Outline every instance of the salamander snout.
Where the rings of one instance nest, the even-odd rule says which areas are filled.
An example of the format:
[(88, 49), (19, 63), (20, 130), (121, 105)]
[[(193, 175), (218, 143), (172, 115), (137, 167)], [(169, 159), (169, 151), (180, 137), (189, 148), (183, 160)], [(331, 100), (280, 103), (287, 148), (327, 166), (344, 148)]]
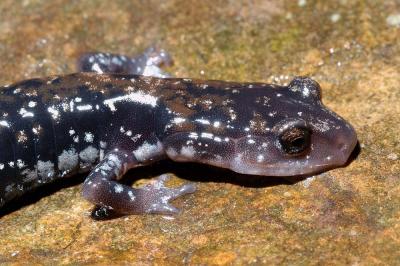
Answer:
[(340, 130), (337, 134), (337, 135), (332, 137), (332, 143), (333, 141), (335, 147), (334, 152), (334, 156), (336, 159), (337, 165), (340, 166), (346, 164), (355, 147), (357, 143), (357, 136), (355, 131), (352, 126), (346, 123), (346, 125), (342, 128)]
[(318, 173), (326, 170), (345, 165), (357, 142), (356, 134), (353, 128), (343, 120), (338, 120), (336, 127), (328, 128), (322, 128), (320, 124), (296, 118), (294, 119), (286, 119), (276, 124), (271, 133), (262, 136), (256, 135), (244, 137), (236, 141), (235, 154), (235, 158), (231, 161), (230, 168), (239, 173), (269, 176), (284, 176), (307, 175)]

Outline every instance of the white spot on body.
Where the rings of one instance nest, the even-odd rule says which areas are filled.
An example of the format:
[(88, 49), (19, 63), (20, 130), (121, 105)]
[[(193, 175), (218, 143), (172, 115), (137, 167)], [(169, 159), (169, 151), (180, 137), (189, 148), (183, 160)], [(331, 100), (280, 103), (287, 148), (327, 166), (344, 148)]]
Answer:
[(94, 135), (93, 134), (89, 132), (85, 132), (85, 135), (84, 140), (89, 143), (92, 143), (94, 138)]
[(141, 134), (136, 134), (135, 136), (131, 137), (131, 140), (134, 142), (138, 141), (141, 137), (143, 135)]
[(111, 63), (119, 65), (122, 65), (122, 61), (121, 63), (120, 58), (116, 57), (112, 57), (111, 62)]
[(36, 125), (38, 126), (34, 126), (32, 129), (32, 131), (35, 135), (39, 135), (41, 131), (41, 129), (42, 129), (40, 125)]
[(79, 153), (79, 158), (85, 163), (90, 165), (95, 163), (99, 156), (99, 150), (92, 146), (89, 146), (83, 150)]
[(37, 167), (38, 176), (43, 178), (43, 181), (46, 182), (50, 181), (51, 179), (54, 175), (54, 164), (50, 161), (44, 161), (38, 160)]
[(13, 183), (11, 184), (6, 186), (5, 189), (6, 192), (9, 193), (13, 191), (14, 191), (15, 187), (14, 189), (15, 185), (15, 183)]
[(142, 104), (149, 105), (153, 107), (157, 106), (157, 98), (151, 95), (145, 93), (141, 91), (137, 91), (139, 92), (133, 92), (127, 95), (115, 97), (104, 101), (104, 104), (109, 107), (112, 112), (116, 111), (116, 109), (115, 104), (119, 102), (136, 102)]
[(268, 143), (264, 142), (263, 142), (261, 146), (264, 148), (268, 147)]
[(131, 201), (135, 201), (136, 197), (134, 195), (132, 191), (128, 191), (128, 196), (129, 196)]
[(69, 104), (70, 110), (72, 113), (74, 110), (74, 106), (75, 104), (73, 100), (71, 100)]
[(178, 124), (182, 123), (186, 121), (186, 119), (181, 117), (177, 117), (173, 119), (172, 122), (172, 123), (177, 124)]
[(163, 153), (163, 147), (161, 143), (161, 142), (158, 141), (156, 144), (151, 144), (147, 142), (145, 142), (133, 152), (134, 155), (136, 159), (140, 162), (142, 162), (150, 159)]
[(193, 139), (197, 140), (199, 136), (198, 135), (196, 132), (190, 132), (188, 137), (192, 139)]
[(117, 175), (118, 174), (120, 167), (121, 169), (122, 163), (120, 159), (119, 159), (117, 155), (113, 154), (109, 154), (111, 155), (108, 155), (108, 161), (109, 159), (108, 163), (112, 163), (110, 164), (115, 167), (115, 171)]
[(100, 67), (98, 63), (96, 63), (92, 65), (91, 69), (95, 72), (100, 74), (104, 73), (103, 72)]
[(25, 176), (23, 178), (23, 182), (31, 182), (37, 179), (37, 174), (36, 167), (34, 170), (26, 169), (21, 172), (21, 175)]
[(305, 97), (309, 97), (310, 95), (310, 89), (308, 87), (304, 87), (302, 91), (303, 96)]
[(122, 193), (124, 189), (122, 185), (120, 184), (116, 184), (114, 187), (115, 194), (116, 193)]
[(20, 170), (21, 169), (26, 166), (24, 162), (25, 161), (20, 160), (22, 159), (17, 159), (17, 166)]
[(28, 138), (24, 130), (22, 130), (18, 132), (17, 135), (17, 142), (22, 143), (26, 142), (28, 139)]
[(210, 121), (205, 119), (195, 119), (195, 121), (200, 123), (204, 125), (210, 125)]
[(103, 149), (107, 148), (107, 143), (103, 141), (100, 141), (100, 147)]
[(142, 75), (146, 76), (161, 77), (167, 77), (167, 76), (163, 74), (161, 69), (157, 66), (153, 65), (146, 65), (142, 73)]
[(28, 104), (29, 107), (32, 108), (36, 106), (38, 104), (34, 101), (29, 101)]
[(331, 128), (329, 124), (329, 120), (324, 121), (319, 119), (315, 120), (314, 120), (310, 122), (315, 128), (321, 132), (325, 132), (331, 129)]
[(85, 111), (92, 110), (93, 108), (91, 105), (87, 104), (88, 105), (83, 105), (77, 106), (77, 110), (80, 111)]
[(0, 122), (0, 126), (7, 127), (8, 127), (9, 129), (10, 125), (6, 120), (1, 120)]
[(253, 144), (256, 142), (252, 139), (250, 139), (246, 142), (249, 144)]
[(214, 141), (219, 142), (223, 141), (222, 140), (221, 138), (216, 136), (215, 138), (214, 136)]
[(180, 154), (185, 157), (188, 158), (193, 158), (195, 156), (196, 152), (196, 151), (193, 146), (183, 146), (180, 151)]
[(28, 112), (25, 108), (21, 108), (19, 112), (19, 114), (23, 117), (32, 117), (35, 115), (31, 112)]
[(178, 156), (178, 152), (174, 149), (170, 147), (168, 148), (167, 148), (166, 152), (169, 157), (172, 158), (176, 158)]
[(236, 112), (232, 109), (228, 109), (230, 110), (228, 111), (231, 119), (232, 121), (236, 120), (237, 116)]
[(100, 169), (104, 171), (108, 171), (112, 170), (112, 167), (108, 164), (104, 164), (100, 166)]
[(53, 106), (49, 106), (51, 107), (48, 107), (47, 111), (48, 109), (48, 111), (51, 115), (53, 119), (58, 119), (60, 115), (59, 111)]
[(63, 150), (63, 151), (58, 157), (58, 166), (59, 170), (64, 171), (69, 171), (75, 168), (78, 164), (79, 158), (77, 153), (75, 149), (73, 148), (69, 149), (71, 150)]
[(201, 132), (201, 137), (204, 138), (213, 139), (213, 134), (212, 133), (204, 132), (202, 134)]

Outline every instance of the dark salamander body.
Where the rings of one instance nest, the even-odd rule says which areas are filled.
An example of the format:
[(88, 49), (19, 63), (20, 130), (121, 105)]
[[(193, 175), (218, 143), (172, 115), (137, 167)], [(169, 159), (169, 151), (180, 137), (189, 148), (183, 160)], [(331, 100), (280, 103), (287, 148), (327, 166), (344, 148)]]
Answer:
[[(62, 76), (29, 80), (0, 88), (0, 207), (25, 192), (59, 178), (68, 177), (80, 172), (89, 172), (83, 187), (83, 196), (100, 208), (122, 214), (147, 213), (173, 213), (177, 211), (168, 201), (195, 190), (191, 183), (178, 188), (168, 188), (163, 185), (168, 176), (163, 175), (156, 181), (141, 188), (133, 188), (117, 182), (130, 168), (149, 164), (160, 159), (169, 158), (176, 161), (187, 161), (203, 163), (230, 169), (239, 173), (270, 176), (286, 176), (310, 174), (343, 165), (347, 160), (357, 141), (353, 127), (321, 104), (319, 84), (308, 78), (295, 78), (287, 87), (260, 83), (237, 83), (231, 82), (149, 77), (140, 75), (79, 73)], [(85, 58), (99, 72), (105, 72), (98, 60), (105, 64), (109, 61), (124, 68), (123, 59), (112, 60), (116, 55), (104, 55)]]

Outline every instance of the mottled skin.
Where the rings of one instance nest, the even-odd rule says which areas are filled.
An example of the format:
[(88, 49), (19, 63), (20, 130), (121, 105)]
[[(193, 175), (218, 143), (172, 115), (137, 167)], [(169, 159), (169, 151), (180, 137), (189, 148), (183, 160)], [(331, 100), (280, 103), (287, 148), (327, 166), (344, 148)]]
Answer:
[[(353, 127), (321, 104), (319, 84), (308, 78), (295, 78), (287, 87), (260, 83), (241, 83), (170, 78), (159, 78), (128, 74), (77, 73), (63, 76), (23, 81), (0, 89), (0, 202), (0, 206), (27, 191), (58, 178), (63, 178), (81, 172), (90, 172), (83, 186), (83, 196), (97, 206), (96, 212), (106, 216), (109, 211), (121, 214), (154, 213), (174, 213), (178, 211), (168, 202), (181, 195), (193, 192), (195, 187), (189, 184), (178, 188), (168, 188), (164, 186), (166, 174), (147, 186), (137, 189), (117, 183), (127, 170), (167, 158), (177, 161), (199, 162), (229, 169), (244, 174), (271, 176), (287, 176), (312, 174), (345, 164), (357, 141)], [(99, 72), (134, 72), (132, 65), (125, 67), (126, 60), (111, 60), (119, 55), (91, 54), (83, 56), (79, 62), (81, 70), (95, 70)], [(152, 60), (158, 65), (166, 60), (165, 53), (160, 60)], [(98, 58), (102, 59), (104, 66), (99, 65)], [(114, 62), (111, 68), (106, 62)], [(117, 70), (114, 65), (122, 65)]]

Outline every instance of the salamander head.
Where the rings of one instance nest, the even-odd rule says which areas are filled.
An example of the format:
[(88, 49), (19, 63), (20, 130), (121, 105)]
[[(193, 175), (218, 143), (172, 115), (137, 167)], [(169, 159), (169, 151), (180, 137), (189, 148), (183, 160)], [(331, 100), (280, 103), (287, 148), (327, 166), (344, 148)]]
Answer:
[(306, 175), (316, 173), (333, 168), (343, 166), (347, 161), (357, 142), (356, 134), (352, 126), (340, 117), (325, 107), (320, 100), (320, 88), (318, 83), (309, 78), (297, 77), (287, 87), (282, 90), (282, 96), (275, 99), (273, 105), (276, 112), (269, 121), (270, 130), (262, 132), (252, 132), (246, 136), (239, 138), (235, 141), (235, 157), (231, 160), (229, 168), (239, 173), (272, 176), (283, 176)]
[[(297, 77), (287, 87), (259, 84), (240, 84), (228, 93), (222, 94), (211, 86), (210, 90), (205, 90), (204, 99), (215, 104), (194, 114), (189, 118), (174, 118), (168, 127), (174, 132), (168, 136), (163, 143), (170, 158), (176, 161), (186, 161), (203, 163), (230, 169), (236, 172), (247, 174), (269, 176), (289, 176), (313, 174), (344, 165), (347, 161), (357, 142), (356, 133), (350, 124), (324, 106), (321, 101), (320, 90), (318, 83), (309, 78)], [(228, 86), (229, 84), (218, 82), (212, 86)], [(223, 103), (218, 106), (217, 101)]]

